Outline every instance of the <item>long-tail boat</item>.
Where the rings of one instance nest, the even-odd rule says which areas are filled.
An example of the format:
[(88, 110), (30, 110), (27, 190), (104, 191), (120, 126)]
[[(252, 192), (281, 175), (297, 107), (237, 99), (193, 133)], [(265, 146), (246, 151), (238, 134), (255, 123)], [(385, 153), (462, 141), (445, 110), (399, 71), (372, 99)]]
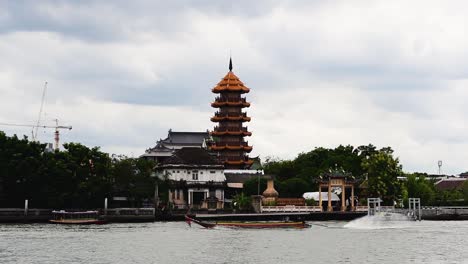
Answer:
[(263, 229), (261, 228), (298, 228), (298, 229), (311, 227), (311, 226), (303, 221), (274, 221), (242, 222), (208, 222), (199, 220), (191, 217), (187, 215), (185, 215), (186, 222), (191, 226), (192, 222), (206, 228), (213, 228), (219, 226), (223, 227), (238, 228)]

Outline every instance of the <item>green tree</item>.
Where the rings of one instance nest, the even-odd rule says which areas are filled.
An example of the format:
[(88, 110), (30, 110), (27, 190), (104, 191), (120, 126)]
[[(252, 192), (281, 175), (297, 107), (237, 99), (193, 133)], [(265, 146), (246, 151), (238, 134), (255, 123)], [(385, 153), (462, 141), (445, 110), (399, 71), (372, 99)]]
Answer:
[(1, 186), (0, 207), (22, 207), (25, 199), (29, 199), (31, 207), (56, 208), (91, 208), (102, 207), (104, 198), (110, 197), (120, 191), (125, 192), (137, 204), (141, 204), (142, 200), (152, 198), (154, 194), (155, 179), (152, 177), (153, 163), (142, 159), (129, 159), (125, 157), (118, 159), (111, 159), (108, 154), (100, 151), (98, 147), (90, 148), (77, 143), (64, 144), (64, 151), (45, 152), (45, 145), (29, 141), (27, 137), (20, 139), (15, 135), (10, 137), (0, 131), (0, 182)]
[(468, 180), (466, 180), (463, 185), (462, 190), (464, 198), (465, 204), (468, 204)]
[(418, 173), (414, 173), (407, 176), (406, 186), (407, 192), (407, 197), (405, 198), (412, 197), (416, 197), (421, 198), (421, 203), (425, 205), (429, 205), (433, 203), (435, 199), (436, 194), (434, 186), (434, 183), (430, 181), (425, 178), (425, 174)]
[(368, 177), (368, 194), (372, 197), (381, 197), (386, 204), (390, 204), (394, 201), (401, 197), (402, 190), (397, 178), (398, 176), (402, 175), (402, 168), (399, 162), (398, 158), (394, 158), (391, 151), (387, 150), (383, 150), (363, 160), (362, 165)]
[(144, 200), (152, 198), (154, 194), (156, 182), (156, 178), (152, 176), (153, 169), (156, 164), (152, 161), (141, 159), (128, 158), (124, 156), (120, 156), (113, 159), (112, 173), (113, 177), (113, 193), (117, 196), (124, 196), (129, 198), (133, 204), (133, 206), (140, 206)]
[(298, 197), (296, 198), (302, 197), (302, 196), (305, 192), (309, 192), (312, 190), (311, 183), (301, 178), (297, 177), (289, 179), (288, 179), (276, 185), (276, 188), (281, 198), (282, 197)]
[[(257, 195), (258, 189), (258, 177), (253, 177), (245, 182), (243, 185), (243, 192), (247, 195)], [(260, 178), (260, 187), (259, 194), (261, 195), (266, 189), (267, 184), (267, 180), (263, 178)]]

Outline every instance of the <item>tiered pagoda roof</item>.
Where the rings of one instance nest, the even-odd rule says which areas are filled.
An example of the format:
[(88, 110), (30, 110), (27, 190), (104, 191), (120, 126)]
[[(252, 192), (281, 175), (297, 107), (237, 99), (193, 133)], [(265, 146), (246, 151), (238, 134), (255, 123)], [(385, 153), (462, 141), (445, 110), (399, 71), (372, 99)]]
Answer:
[(215, 142), (210, 146), (210, 150), (217, 153), (218, 158), (224, 163), (226, 168), (231, 169), (244, 169), (249, 167), (254, 162), (245, 154), (252, 151), (252, 146), (248, 146), (248, 142), (244, 141), (244, 137), (251, 136), (252, 133), (248, 131), (247, 127), (243, 126), (243, 122), (248, 122), (252, 119), (247, 116), (247, 112), (242, 112), (243, 108), (250, 107), (250, 103), (242, 95), (250, 91), (236, 75), (232, 71), (232, 61), (230, 61), (229, 71), (222, 79), (211, 91), (219, 95), (211, 105), (215, 108), (218, 108), (211, 120), (213, 122), (219, 123), (211, 133)]
[(232, 92), (248, 93), (250, 90), (248, 87), (244, 86), (243, 82), (241, 82), (239, 78), (231, 71), (229, 71), (226, 75), (212, 90), (213, 93), (219, 93), (227, 91)]

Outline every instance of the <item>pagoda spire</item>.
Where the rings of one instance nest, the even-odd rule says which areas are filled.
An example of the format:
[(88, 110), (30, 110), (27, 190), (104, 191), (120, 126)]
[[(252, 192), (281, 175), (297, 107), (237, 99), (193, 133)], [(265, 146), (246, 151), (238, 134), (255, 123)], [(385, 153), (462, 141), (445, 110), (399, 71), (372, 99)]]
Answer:
[(229, 71), (232, 71), (232, 67), (233, 69), (232, 64), (232, 59), (230, 56), (229, 65)]

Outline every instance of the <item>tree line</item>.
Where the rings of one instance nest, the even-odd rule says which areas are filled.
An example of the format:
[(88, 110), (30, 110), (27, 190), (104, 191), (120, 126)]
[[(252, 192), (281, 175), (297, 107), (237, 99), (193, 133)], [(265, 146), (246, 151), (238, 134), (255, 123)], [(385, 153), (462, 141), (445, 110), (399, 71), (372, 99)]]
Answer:
[(151, 176), (155, 164), (149, 160), (129, 158), (122, 156), (110, 155), (101, 151), (98, 147), (90, 148), (77, 143), (64, 144), (64, 151), (45, 151), (45, 144), (29, 141), (27, 137), (19, 138), (15, 135), (10, 137), (0, 131), (0, 207), (23, 207), (25, 198), (29, 200), (30, 206), (36, 208), (103, 208), (104, 199), (116, 196), (128, 197), (130, 206), (140, 206), (145, 200), (154, 196), (155, 178)]
[[(156, 181), (158, 181), (160, 196), (164, 202), (169, 187), (166, 181), (153, 176), (155, 163), (149, 160), (112, 155), (102, 152), (98, 147), (90, 148), (78, 143), (64, 144), (64, 151), (45, 151), (45, 144), (29, 141), (27, 137), (19, 138), (15, 135), (10, 137), (0, 131), (0, 207), (22, 207), (25, 199), (29, 200), (31, 207), (40, 208), (99, 208), (103, 206), (104, 199), (119, 196), (128, 198), (126, 206), (140, 206), (146, 201), (150, 201), (154, 196)], [(318, 191), (318, 183), (325, 173), (333, 172), (350, 173), (356, 182), (356, 195), (361, 198), (366, 197), (381, 197), (387, 205), (397, 201), (404, 201), (409, 197), (420, 197), (424, 205), (456, 205), (468, 204), (468, 180), (460, 190), (438, 191), (434, 186), (434, 182), (423, 173), (404, 173), (398, 158), (394, 157), (393, 151), (390, 147), (380, 148), (370, 145), (355, 147), (349, 145), (333, 148), (316, 148), (311, 151), (299, 154), (295, 159), (287, 160), (268, 158), (264, 161), (263, 167), (266, 174), (275, 175), (275, 186), (281, 197), (301, 197), (304, 192)], [(256, 176), (245, 183), (243, 192), (247, 195), (257, 194), (258, 183)], [(266, 189), (266, 180), (260, 179), (260, 192)], [(397, 176), (405, 176), (406, 180), (399, 180)]]
[[(318, 191), (318, 184), (325, 173), (335, 172), (342, 173), (349, 173), (356, 182), (356, 195), (361, 198), (370, 197), (381, 197), (386, 205), (406, 201), (408, 197), (420, 197), (424, 205), (468, 204), (468, 180), (461, 190), (438, 191), (434, 185), (434, 181), (427, 178), (428, 174), (420, 173), (405, 173), (398, 158), (394, 156), (394, 152), (391, 147), (378, 148), (372, 145), (366, 145), (355, 147), (349, 145), (345, 146), (341, 145), (335, 148), (316, 148), (309, 152), (299, 154), (294, 160), (283, 160), (271, 158), (267, 158), (264, 164), (265, 173), (275, 175), (275, 187), (281, 197), (301, 197), (304, 192)], [(245, 183), (245, 193), (249, 195), (257, 194), (258, 180), (254, 178)], [(266, 187), (266, 180), (260, 179), (261, 193)], [(363, 198), (361, 204), (365, 203)]]

